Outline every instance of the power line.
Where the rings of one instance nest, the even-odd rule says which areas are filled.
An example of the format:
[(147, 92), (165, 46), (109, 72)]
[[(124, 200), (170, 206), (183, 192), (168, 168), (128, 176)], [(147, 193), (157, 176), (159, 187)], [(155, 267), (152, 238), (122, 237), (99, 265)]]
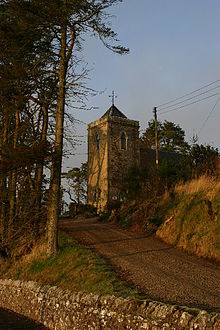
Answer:
[(185, 102), (193, 99), (205, 94), (209, 93), (209, 92), (214, 90), (218, 88), (220, 88), (220, 85), (219, 85), (215, 87), (203, 92), (191, 97), (179, 102), (173, 104), (158, 110), (158, 112), (162, 111), (166, 109), (174, 107)]
[(78, 123), (79, 124), (83, 124), (87, 126), (89, 125), (85, 122), (81, 120), (74, 118), (74, 121)]
[(186, 94), (184, 94), (184, 95), (171, 100), (171, 101), (158, 105), (157, 108), (159, 108), (171, 103), (172, 103), (183, 98), (199, 91), (216, 83), (220, 81), (220, 79), (217, 80), (206, 85)]
[(187, 104), (185, 105), (180, 106), (173, 109), (161, 112), (160, 115), (170, 112), (175, 111), (188, 106), (194, 104), (195, 104), (209, 98), (213, 97), (217, 95), (220, 95), (220, 92), (213, 94), (205, 97), (201, 99), (195, 101)]
[(217, 105), (220, 100), (220, 98), (219, 96), (215, 103), (210, 112), (205, 120), (198, 133), (198, 136), (202, 130), (207, 122), (211, 116)]

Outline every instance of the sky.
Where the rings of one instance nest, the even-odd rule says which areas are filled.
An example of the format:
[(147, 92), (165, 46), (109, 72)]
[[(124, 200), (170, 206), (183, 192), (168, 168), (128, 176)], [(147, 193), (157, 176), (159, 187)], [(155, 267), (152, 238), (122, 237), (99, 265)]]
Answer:
[[(90, 111), (75, 110), (72, 114), (86, 124), (97, 119), (103, 115), (111, 105), (111, 93), (113, 89), (117, 96), (115, 104), (129, 119), (134, 119), (140, 121), (140, 134), (147, 126), (148, 121), (153, 118), (152, 108), (167, 102), (215, 81), (220, 79), (220, 41), (219, 37), (220, 25), (220, 0), (124, 0), (123, 2), (113, 7), (108, 12), (114, 16), (111, 20), (112, 29), (117, 32), (120, 43), (130, 49), (129, 55), (121, 56), (113, 53), (104, 47), (98, 38), (90, 37), (85, 39), (83, 50), (84, 59), (91, 70), (87, 86), (103, 93), (88, 99), (87, 106), (98, 108)], [(188, 143), (194, 134), (198, 134), (198, 143), (209, 144), (220, 149), (220, 99), (210, 116), (211, 111), (218, 99), (219, 95), (184, 108), (164, 114), (157, 113), (160, 121), (168, 120), (180, 125), (186, 133), (186, 139)], [(76, 124), (74, 134), (80, 135), (80, 142), (73, 151), (76, 155), (64, 160), (64, 167), (68, 169), (79, 165), (87, 160), (87, 126), (83, 124)], [(212, 94), (220, 92), (220, 81), (208, 87), (211, 88), (218, 87), (210, 93)]]

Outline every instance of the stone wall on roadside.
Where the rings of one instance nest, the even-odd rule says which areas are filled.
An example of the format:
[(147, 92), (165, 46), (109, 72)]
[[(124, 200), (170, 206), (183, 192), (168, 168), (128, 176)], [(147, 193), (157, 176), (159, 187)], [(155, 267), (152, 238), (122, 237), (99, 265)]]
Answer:
[(156, 302), (117, 298), (113, 296), (107, 296), (103, 297), (95, 294), (79, 293), (69, 291), (50, 286), (38, 284), (34, 282), (25, 282), (9, 280), (0, 280), (0, 308), (6, 308), (43, 324), (50, 329), (63, 330), (72, 329), (92, 329), (96, 330), (105, 329), (152, 329), (156, 330), (167, 329), (209, 329), (220, 330), (220, 314), (210, 314), (204, 311), (200, 311), (197, 316), (191, 314), (180, 308)]

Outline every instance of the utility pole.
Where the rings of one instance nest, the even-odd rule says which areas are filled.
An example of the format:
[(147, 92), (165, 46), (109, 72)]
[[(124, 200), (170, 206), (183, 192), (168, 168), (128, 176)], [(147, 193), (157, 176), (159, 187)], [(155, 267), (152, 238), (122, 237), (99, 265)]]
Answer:
[(155, 122), (155, 139), (156, 155), (156, 159), (155, 164), (156, 162), (156, 168), (158, 168), (159, 161), (158, 160), (158, 136), (157, 132), (158, 134), (157, 129), (157, 108), (155, 107), (154, 106), (153, 110)]

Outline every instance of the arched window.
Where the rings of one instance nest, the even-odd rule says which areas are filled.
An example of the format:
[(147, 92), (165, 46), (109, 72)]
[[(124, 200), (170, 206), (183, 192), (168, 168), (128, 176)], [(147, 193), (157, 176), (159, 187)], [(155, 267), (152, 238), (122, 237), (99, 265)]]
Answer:
[(99, 142), (100, 140), (99, 135), (96, 135), (96, 149), (99, 150)]
[(126, 136), (124, 132), (122, 132), (121, 137), (121, 148), (122, 150), (126, 150), (127, 146), (127, 141)]

